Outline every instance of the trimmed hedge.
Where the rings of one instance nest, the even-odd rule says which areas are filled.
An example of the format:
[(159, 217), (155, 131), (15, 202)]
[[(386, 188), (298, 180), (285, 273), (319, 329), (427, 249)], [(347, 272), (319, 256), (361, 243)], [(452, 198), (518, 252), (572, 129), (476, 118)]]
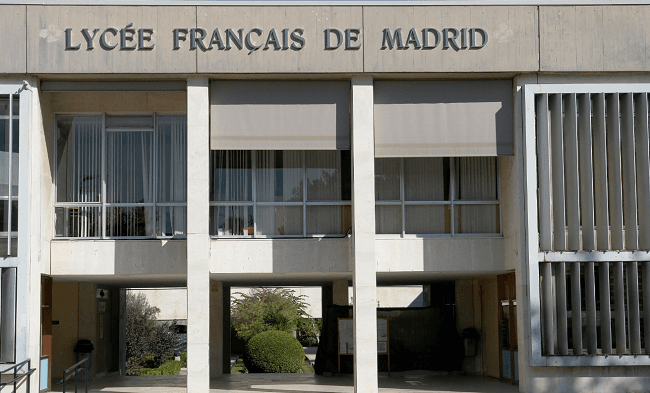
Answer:
[(300, 373), (305, 355), (302, 344), (290, 333), (284, 331), (272, 330), (260, 333), (251, 338), (247, 344), (246, 351), (244, 358), (244, 363), (249, 372), (253, 373), (257, 372), (266, 373)]
[(161, 365), (160, 367), (156, 368), (146, 368), (138, 370), (139, 375), (177, 375), (180, 373), (181, 365), (181, 361), (169, 360)]

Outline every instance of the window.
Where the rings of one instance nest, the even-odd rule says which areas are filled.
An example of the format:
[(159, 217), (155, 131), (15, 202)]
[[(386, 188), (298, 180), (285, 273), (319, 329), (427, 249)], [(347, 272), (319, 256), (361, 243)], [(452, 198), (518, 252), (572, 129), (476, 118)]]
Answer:
[(350, 200), (351, 191), (350, 152), (346, 150), (318, 151), (255, 151), (224, 150), (211, 152), (210, 217), (211, 236), (274, 237), (297, 237), (345, 235), (351, 226)]
[(15, 362), (15, 358), (16, 314), (16, 268), (0, 268), (0, 359), (0, 363), (11, 363)]
[(168, 237), (186, 234), (186, 184), (187, 140), (185, 115), (158, 115), (94, 115), (90, 116), (60, 115), (56, 117), (57, 134), (56, 153), (56, 193), (55, 216), (56, 236), (72, 238), (107, 238)]
[(465, 157), (455, 158), (428, 157), (424, 158), (375, 158), (376, 228), (376, 234), (398, 234), (402, 236), (411, 234), (448, 235), (456, 236), (468, 234), (494, 235), (500, 233), (500, 201), (497, 171), (497, 162), (495, 157)]
[(18, 202), (18, 181), (19, 173), (18, 168), (19, 162), (18, 158), (19, 150), (19, 100), (17, 95), (0, 95), (0, 257), (16, 256), (17, 246)]

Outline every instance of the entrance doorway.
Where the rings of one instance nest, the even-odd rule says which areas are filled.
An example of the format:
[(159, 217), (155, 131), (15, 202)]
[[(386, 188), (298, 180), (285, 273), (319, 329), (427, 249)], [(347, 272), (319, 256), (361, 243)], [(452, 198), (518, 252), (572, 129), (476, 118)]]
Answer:
[(517, 323), (516, 281), (514, 273), (497, 276), (498, 293), (499, 299), (499, 352), (500, 378), (514, 383), (518, 383), (519, 378), (518, 373)]

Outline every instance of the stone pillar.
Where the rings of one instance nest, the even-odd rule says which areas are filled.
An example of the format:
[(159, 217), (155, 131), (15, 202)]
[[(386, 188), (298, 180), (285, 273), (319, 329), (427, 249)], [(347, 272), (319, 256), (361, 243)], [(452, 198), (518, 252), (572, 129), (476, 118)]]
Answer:
[(119, 367), (121, 376), (126, 376), (126, 288), (120, 288), (118, 292), (117, 296), (119, 296)]
[(351, 140), (352, 162), (352, 218), (353, 222), (352, 239), (353, 244), (352, 257), (353, 261), (354, 333), (355, 352), (354, 357), (354, 392), (378, 392), (377, 353), (377, 311), (375, 245), (374, 145), (373, 106), (373, 81), (371, 77), (352, 77), (352, 133)]
[(223, 328), (222, 339), (222, 366), (223, 374), (230, 374), (231, 336), (231, 324), (230, 320), (231, 308), (230, 300), (231, 296), (231, 287), (223, 284), (222, 301), (222, 324)]
[(423, 285), (423, 306), (426, 307), (430, 307), (432, 304), (431, 299), (432, 295), (431, 290), (431, 286), (430, 284), (428, 285)]
[(188, 363), (187, 393), (208, 392), (210, 378), (209, 363), (210, 325), (209, 321), (210, 301), (209, 256), (209, 100), (209, 82), (207, 77), (190, 77), (187, 81), (187, 126), (188, 148), (187, 207), (187, 299), (188, 330), (187, 337)]
[(349, 305), (348, 282), (348, 280), (337, 280), (333, 281), (332, 292), (332, 300), (333, 304), (343, 306)]

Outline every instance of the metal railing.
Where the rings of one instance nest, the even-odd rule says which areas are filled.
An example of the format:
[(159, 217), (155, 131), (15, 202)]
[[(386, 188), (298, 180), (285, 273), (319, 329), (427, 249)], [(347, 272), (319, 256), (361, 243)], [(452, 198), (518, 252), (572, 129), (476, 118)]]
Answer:
[[(26, 378), (26, 392), (29, 393), (30, 391), (30, 380), (28, 377), (33, 374), (36, 369), (31, 367), (31, 358), (24, 361), (8, 368), (4, 370), (0, 371), (0, 375), (6, 374), (13, 369), (13, 379), (10, 381), (0, 383), (0, 390), (3, 390), (6, 386), (13, 385), (13, 392), (17, 391), (18, 384), (21, 383), (22, 379)], [(19, 375), (19, 370), (22, 369), (25, 364), (27, 365), (27, 369), (28, 370)]]
[(62, 391), (64, 393), (66, 392), (66, 385), (68, 380), (74, 378), (74, 392), (77, 393), (78, 387), (78, 375), (80, 371), (85, 372), (85, 392), (88, 393), (88, 364), (89, 358), (84, 358), (84, 359), (67, 369), (63, 372), (63, 376), (62, 380), (56, 382), (63, 386)]

